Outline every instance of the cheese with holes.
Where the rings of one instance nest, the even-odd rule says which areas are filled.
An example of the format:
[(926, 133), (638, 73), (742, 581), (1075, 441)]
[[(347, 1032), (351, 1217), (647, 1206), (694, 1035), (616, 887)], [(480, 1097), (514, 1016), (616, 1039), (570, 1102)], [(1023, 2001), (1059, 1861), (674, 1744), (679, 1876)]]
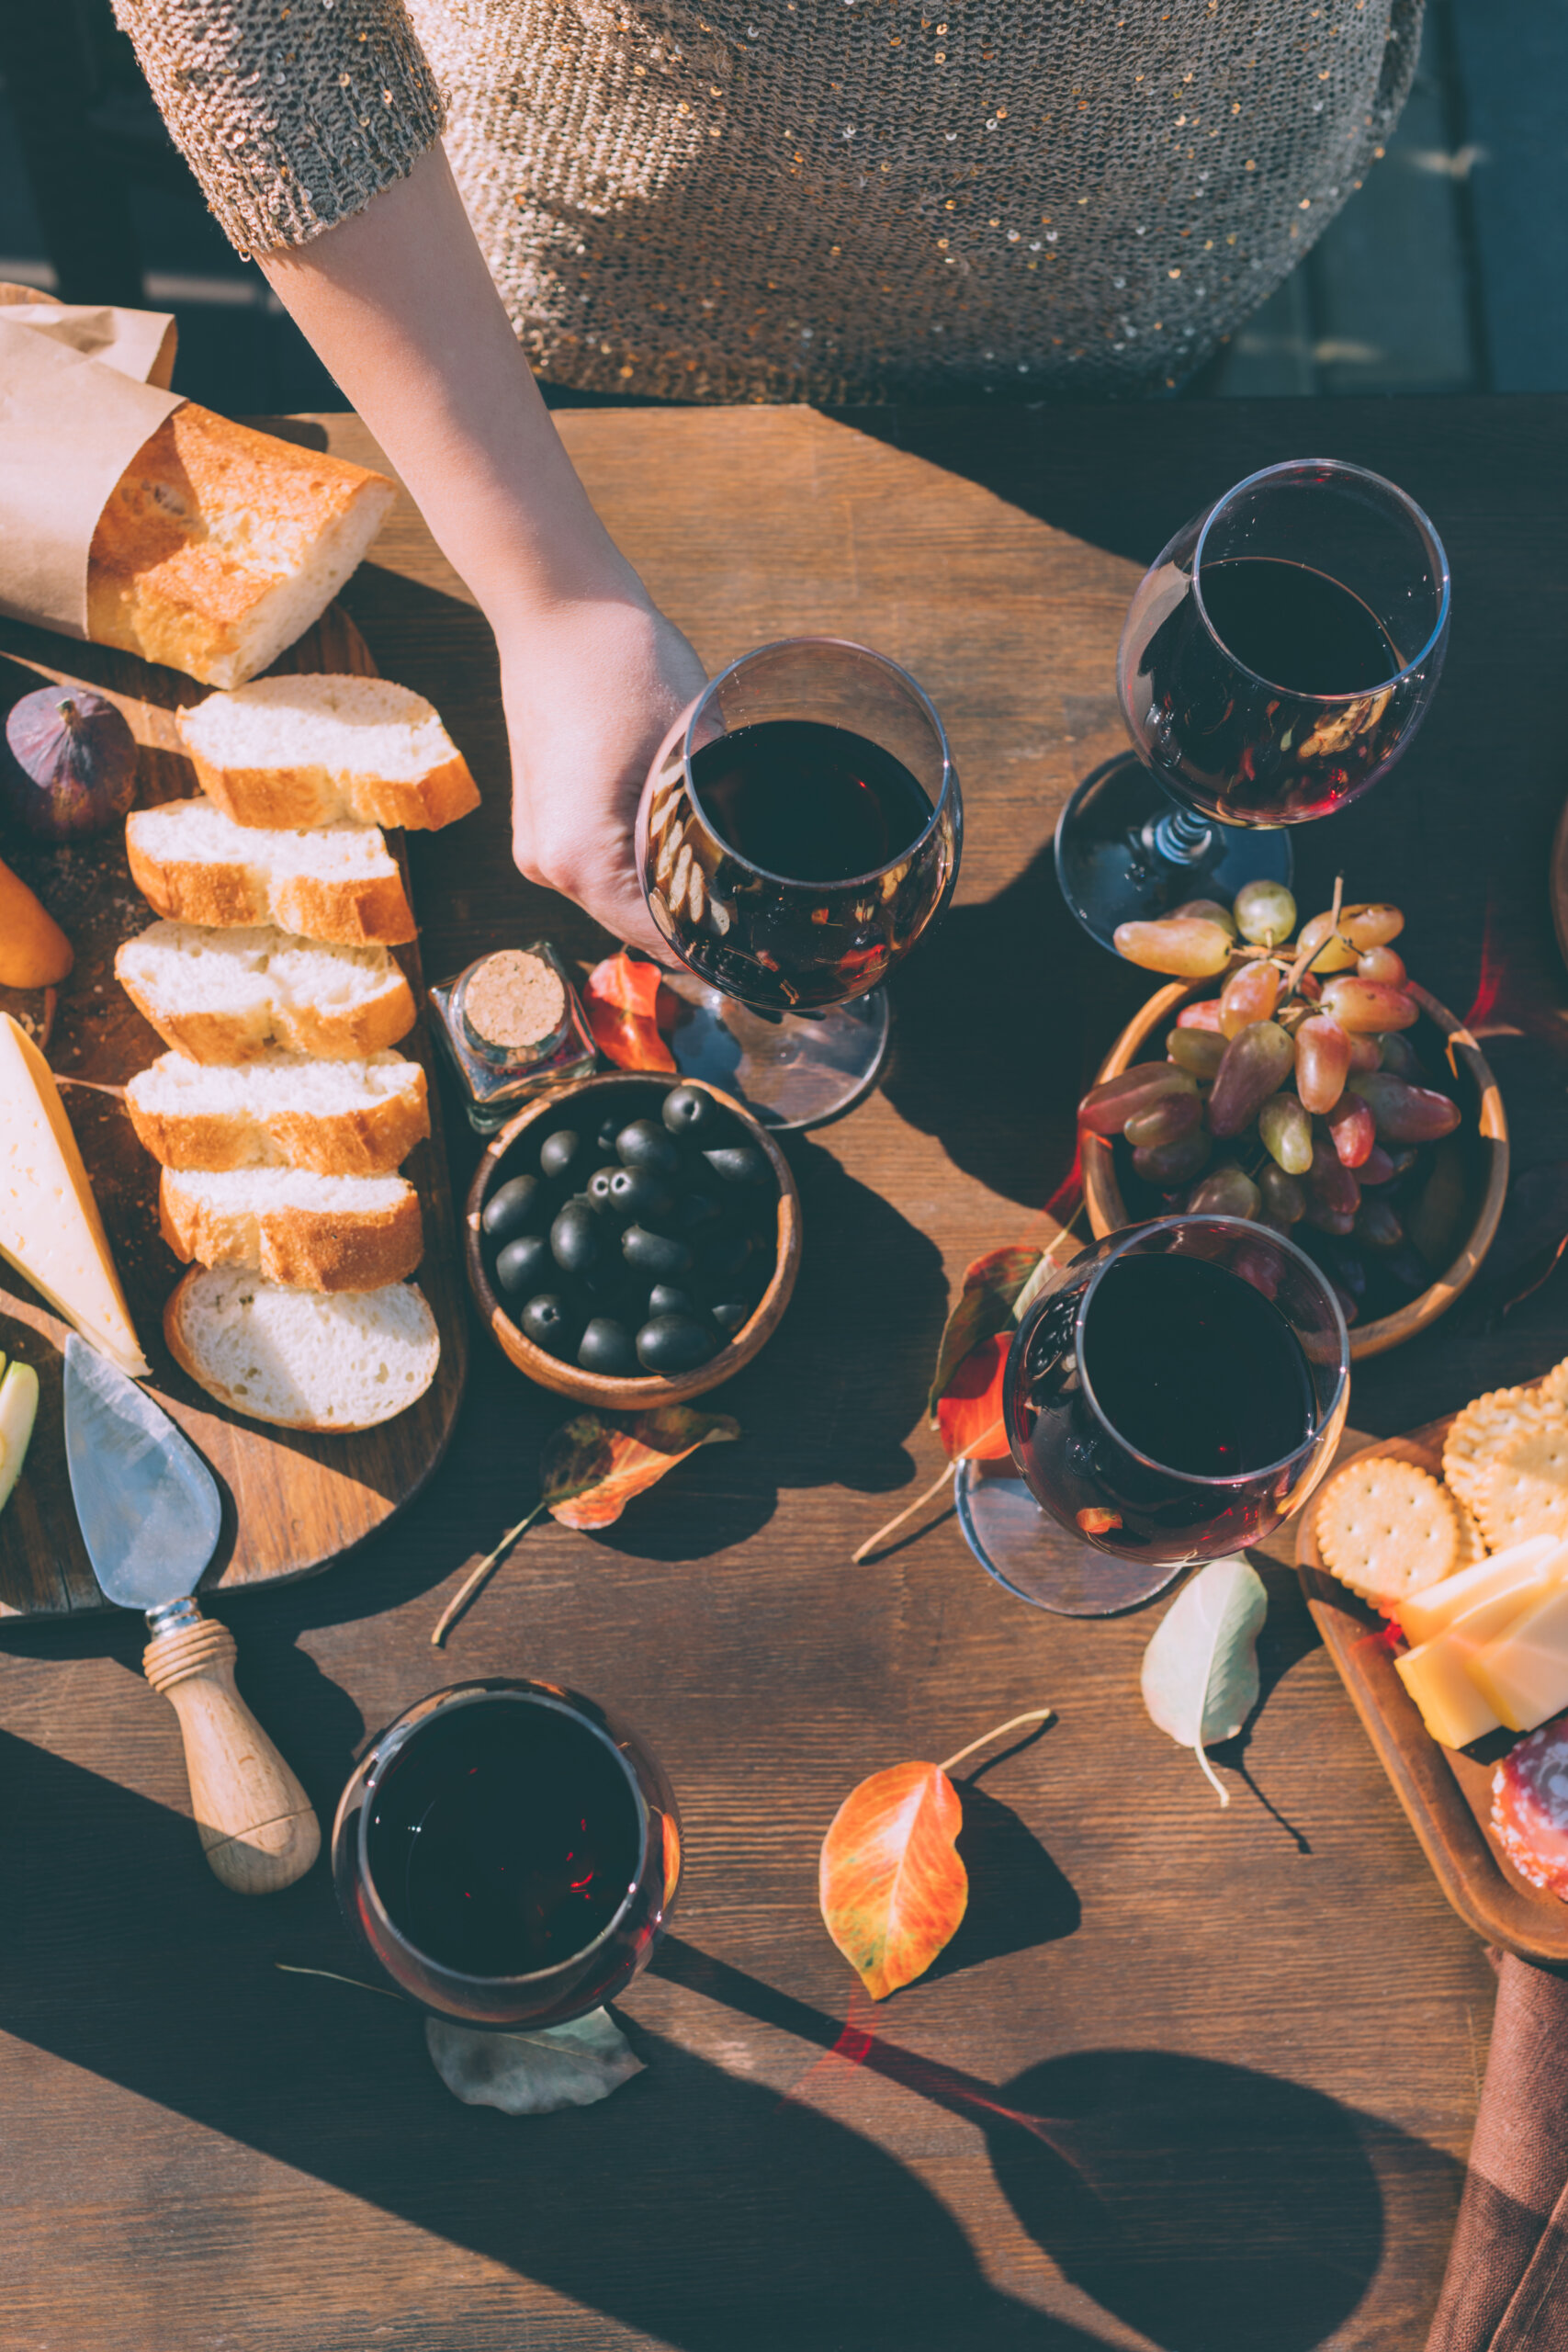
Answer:
[(1530, 1608), (1497, 1638), (1482, 1648), (1469, 1666), (1478, 1688), (1508, 1729), (1527, 1733), (1568, 1707), (1568, 1588), (1559, 1586)]
[(1395, 1670), (1420, 1712), (1427, 1732), (1442, 1745), (1458, 1749), (1500, 1726), (1500, 1718), (1484, 1699), (1468, 1669), (1467, 1646), (1445, 1634), (1395, 1658)]
[(142, 1358), (83, 1161), (49, 1066), (23, 1030), (10, 1015), (0, 1015), (0, 1253), (51, 1306), (130, 1375), (144, 1378), (150, 1370)]
[(1501, 1593), (1517, 1589), (1522, 1581), (1543, 1595), (1555, 1583), (1568, 1579), (1568, 1544), (1548, 1532), (1526, 1539), (1393, 1604), (1393, 1612), (1410, 1644), (1422, 1645), (1444, 1632), (1462, 1615)]

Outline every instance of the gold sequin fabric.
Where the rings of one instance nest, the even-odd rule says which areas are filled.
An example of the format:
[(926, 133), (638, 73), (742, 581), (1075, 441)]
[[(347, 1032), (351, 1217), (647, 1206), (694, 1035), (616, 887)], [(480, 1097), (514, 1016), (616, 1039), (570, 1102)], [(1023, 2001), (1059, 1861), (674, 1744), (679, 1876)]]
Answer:
[(696, 400), (851, 401), (1014, 392), (1135, 393), (1175, 386), (1292, 267), (1378, 158), (1414, 73), (1422, 0), (976, 0), (945, 8), (895, 0), (759, 0), (753, 7), (667, 0), (117, 0), (164, 110), (226, 229), (243, 248), (302, 243), (365, 203), (428, 146), (441, 126), (466, 205), (522, 342), (539, 373), (581, 388)]

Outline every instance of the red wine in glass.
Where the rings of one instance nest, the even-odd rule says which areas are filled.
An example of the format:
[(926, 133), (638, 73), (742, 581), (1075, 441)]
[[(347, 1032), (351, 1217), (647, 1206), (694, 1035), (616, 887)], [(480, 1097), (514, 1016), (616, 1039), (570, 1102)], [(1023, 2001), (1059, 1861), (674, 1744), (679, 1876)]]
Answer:
[[(1302, 1504), (1338, 1440), (1348, 1399), (1348, 1346), (1337, 1304), (1324, 1273), (1290, 1240), (1248, 1220), (1175, 1216), (1107, 1238), (1055, 1272), (1015, 1335), (1005, 1374), (1002, 1408), (1018, 1480), (967, 1474), (960, 1496), (963, 1529), (984, 1566), (1021, 1597), (1066, 1613), (1105, 1614), (1157, 1592), (1181, 1566), (1256, 1544)], [(1043, 1541), (1042, 1510), (1075, 1541)]]
[(681, 1848), (673, 1799), (649, 1751), (589, 1702), (551, 1686), (499, 1680), (456, 1687), (423, 1701), (380, 1736), (348, 1783), (333, 1833), (333, 1871), (345, 1914), (396, 1986), (434, 2014), (468, 2025), (559, 2024), (610, 1999), (645, 1965), (673, 1896)]

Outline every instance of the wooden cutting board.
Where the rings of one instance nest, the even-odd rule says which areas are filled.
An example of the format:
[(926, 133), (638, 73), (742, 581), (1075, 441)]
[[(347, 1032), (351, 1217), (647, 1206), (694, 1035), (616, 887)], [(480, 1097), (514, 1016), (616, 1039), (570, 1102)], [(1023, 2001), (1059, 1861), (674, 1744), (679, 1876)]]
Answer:
[[(421, 1011), (417, 1027), (398, 1049), (426, 1066), (433, 1132), (405, 1165), (424, 1210), (424, 1258), (416, 1276), (438, 1323), (443, 1351), (435, 1380), (420, 1402), (397, 1419), (363, 1433), (315, 1437), (244, 1419), (217, 1405), (175, 1366), (162, 1340), (162, 1307), (183, 1271), (158, 1234), (156, 1166), (138, 1143), (115, 1089), (164, 1048), (113, 978), (114, 951), (154, 919), (129, 876), (121, 826), (75, 846), (22, 851), (13, 834), (0, 846), (73, 939), (76, 967), (59, 993), (0, 991), (0, 1007), (20, 1018), (45, 1049), (83, 1152), (152, 1374), (149, 1390), (182, 1426), (216, 1475), (224, 1500), (222, 1537), (202, 1589), (247, 1588), (316, 1572), (384, 1523), (419, 1491), (440, 1460), (455, 1423), (468, 1364), (466, 1308), (417, 944), (395, 949)], [(62, 1351), (67, 1328), (0, 1261), (0, 1351), (34, 1363), (41, 1381), (40, 1409), (23, 1478), (0, 1518), (0, 1615), (58, 1616), (107, 1608), (81, 1543), (66, 1471), (62, 1422)], [(56, 681), (88, 684), (120, 704), (140, 743), (138, 806), (189, 796), (195, 780), (174, 731), (173, 708), (202, 699), (208, 690), (177, 673), (6, 621), (0, 624), (0, 709), (36, 686)], [(275, 667), (280, 671), (377, 673), (355, 624), (335, 606)], [(392, 832), (388, 840), (409, 881), (403, 837)]]
[[(1529, 1884), (1512, 1866), (1490, 1827), (1491, 1781), (1496, 1764), (1512, 1748), (1517, 1736), (1502, 1730), (1463, 1750), (1452, 1752), (1431, 1738), (1397, 1674), (1384, 1621), (1325, 1571), (1316, 1542), (1314, 1501), (1298, 1522), (1297, 1567), (1312, 1615), (1444, 1894), (1461, 1918), (1487, 1941), (1540, 1964), (1568, 1966), (1568, 1903)], [(1455, 1416), (1450, 1415), (1391, 1442), (1348, 1430), (1336, 1461), (1336, 1468), (1364, 1450), (1398, 1456), (1440, 1476), (1443, 1442)]]

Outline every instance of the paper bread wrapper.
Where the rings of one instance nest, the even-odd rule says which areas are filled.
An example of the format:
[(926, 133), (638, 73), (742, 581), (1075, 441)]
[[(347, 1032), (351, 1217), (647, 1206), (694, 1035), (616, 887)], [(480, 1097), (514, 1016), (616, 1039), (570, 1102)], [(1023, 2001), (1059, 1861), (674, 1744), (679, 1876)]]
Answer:
[(16, 305), (0, 306), (0, 613), (83, 639), (86, 639), (88, 558), (96, 527), (110, 494), (136, 454), (182, 401), (182, 395), (138, 380), (51, 332), (15, 322)]
[(171, 383), (177, 345), (177, 322), (173, 314), (110, 305), (69, 305), (37, 288), (0, 280), (0, 314), (12, 323), (32, 327), (138, 380), (165, 390)]

